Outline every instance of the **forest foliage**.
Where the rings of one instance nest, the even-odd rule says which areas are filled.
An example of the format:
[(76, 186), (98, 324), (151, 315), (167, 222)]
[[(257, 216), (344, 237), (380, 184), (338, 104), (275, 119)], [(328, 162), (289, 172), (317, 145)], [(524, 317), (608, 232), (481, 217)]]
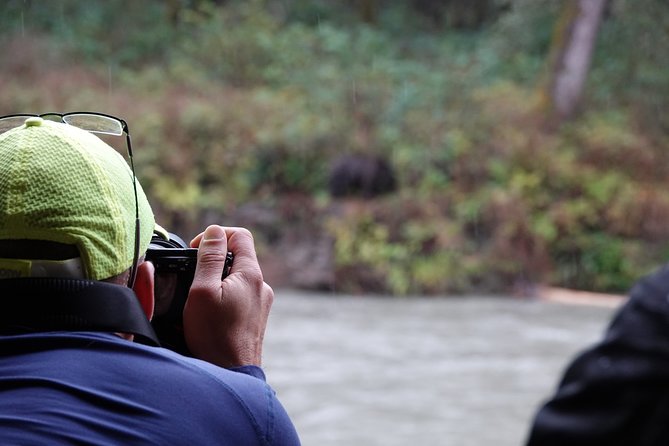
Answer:
[[(414, 0), (408, 2), (300, 0), (148, 1), (6, 0), (0, 13), (0, 41), (5, 49), (0, 68), (0, 107), (2, 112), (95, 110), (124, 117), (129, 124), (136, 151), (138, 174), (164, 226), (187, 234), (210, 214), (224, 220), (253, 204), (279, 213), (279, 220), (258, 229), (260, 250), (269, 250), (285, 226), (321, 231), (331, 239), (337, 290), (355, 292), (381, 292), (402, 295), (504, 290), (539, 283), (601, 291), (624, 292), (636, 278), (665, 262), (669, 251), (669, 116), (666, 111), (669, 94), (669, 7), (664, 0), (610, 0), (600, 29), (583, 102), (577, 117), (556, 127), (548, 121), (542, 95), (552, 38), (561, 3), (551, 0), (487, 0), (471, 2)], [(328, 165), (343, 152), (387, 158), (395, 170), (399, 186), (393, 194), (339, 204), (327, 192)]]

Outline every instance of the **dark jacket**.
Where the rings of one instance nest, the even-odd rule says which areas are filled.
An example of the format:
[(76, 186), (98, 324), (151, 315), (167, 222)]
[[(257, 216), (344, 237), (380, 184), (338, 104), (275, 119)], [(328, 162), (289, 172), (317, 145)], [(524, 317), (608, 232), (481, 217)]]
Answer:
[(602, 341), (580, 355), (569, 366), (556, 393), (537, 413), (527, 442), (528, 446), (626, 445), (631, 446), (669, 445), (669, 265), (639, 281), (631, 291), (629, 300), (616, 314)]

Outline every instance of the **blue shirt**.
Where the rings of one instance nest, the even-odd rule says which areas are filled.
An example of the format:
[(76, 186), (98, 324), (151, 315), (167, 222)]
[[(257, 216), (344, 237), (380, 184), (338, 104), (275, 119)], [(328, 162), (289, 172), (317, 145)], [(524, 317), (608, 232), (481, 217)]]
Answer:
[(164, 349), (136, 344), (107, 333), (74, 333), (55, 332), (0, 336), (0, 444), (43, 444), (206, 445), (299, 445), (299, 439), (287, 414), (266, 382), (261, 368), (250, 366), (229, 370)]

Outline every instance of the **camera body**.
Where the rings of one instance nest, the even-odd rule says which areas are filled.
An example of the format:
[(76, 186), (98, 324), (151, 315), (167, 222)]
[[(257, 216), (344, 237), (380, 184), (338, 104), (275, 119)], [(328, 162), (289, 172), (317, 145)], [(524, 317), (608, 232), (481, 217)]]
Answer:
[[(183, 312), (190, 288), (193, 281), (197, 260), (198, 249), (189, 247), (179, 236), (168, 232), (168, 240), (161, 234), (154, 234), (146, 253), (145, 259), (152, 262), (155, 268), (155, 303), (154, 314), (151, 323), (162, 346), (181, 354), (192, 356), (186, 345), (183, 326)], [(233, 261), (233, 254), (228, 251), (223, 272), (222, 279), (228, 275)]]

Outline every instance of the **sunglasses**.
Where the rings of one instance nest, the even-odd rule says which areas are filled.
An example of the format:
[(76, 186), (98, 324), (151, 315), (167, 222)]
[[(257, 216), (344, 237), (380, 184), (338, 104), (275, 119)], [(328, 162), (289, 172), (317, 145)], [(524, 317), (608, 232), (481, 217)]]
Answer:
[(95, 134), (115, 136), (125, 136), (127, 154), (132, 174), (133, 187), (135, 203), (135, 225), (133, 261), (128, 282), (129, 287), (133, 286), (136, 278), (139, 254), (140, 227), (138, 197), (131, 139), (127, 124), (124, 120), (113, 116), (94, 112), (69, 112), (71, 113), (15, 114), (0, 117), (0, 134), (24, 124), (26, 119), (32, 117), (39, 117), (43, 119), (70, 125)]

